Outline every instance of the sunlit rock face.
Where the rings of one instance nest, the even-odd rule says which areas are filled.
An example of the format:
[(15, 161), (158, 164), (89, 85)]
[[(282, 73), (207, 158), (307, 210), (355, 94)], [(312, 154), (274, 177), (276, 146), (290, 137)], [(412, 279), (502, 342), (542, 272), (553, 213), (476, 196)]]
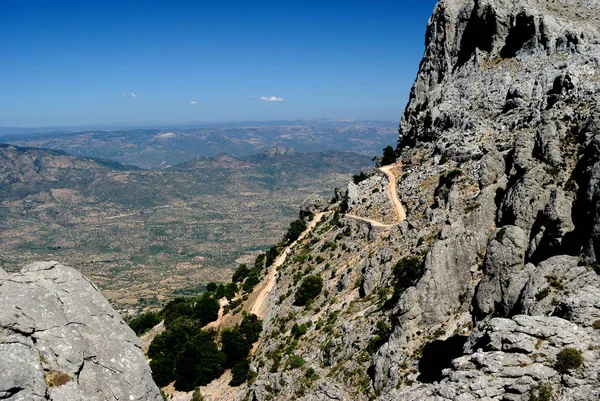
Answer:
[[(599, 397), (600, 281), (596, 272), (600, 245), (600, 1), (443, 0), (438, 3), (428, 24), (425, 53), (401, 123), (398, 152), (404, 167), (396, 173), (398, 195), (406, 210), (407, 220), (387, 229), (375, 224), (385, 213), (385, 177), (377, 174), (347, 188), (345, 200), (335, 196), (321, 226), (291, 253), (292, 261), (279, 270), (277, 283), (269, 299), (271, 307), (265, 323), (265, 340), (259, 345), (253, 367), (259, 375), (249, 388), (250, 400), (456, 400), (531, 400), (551, 388), (551, 400), (587, 400)], [(306, 272), (323, 276), (327, 296), (321, 295), (310, 312), (294, 306), (292, 300), (299, 276)], [(565, 348), (580, 356), (582, 364), (565, 370), (559, 361)], [(286, 369), (287, 353), (302, 357), (306, 364), (300, 369)], [(290, 337), (293, 323), (305, 323), (309, 329), (301, 338)], [(370, 219), (361, 221), (342, 214), (341, 210)]]
[(158, 389), (154, 383), (139, 340), (133, 332), (113, 309), (97, 288), (74, 269), (60, 265), (56, 262), (37, 262), (24, 267), (20, 273), (10, 274), (0, 270), (0, 399), (19, 401), (53, 400), (57, 401), (76, 400), (86, 401), (125, 400), (162, 400)]

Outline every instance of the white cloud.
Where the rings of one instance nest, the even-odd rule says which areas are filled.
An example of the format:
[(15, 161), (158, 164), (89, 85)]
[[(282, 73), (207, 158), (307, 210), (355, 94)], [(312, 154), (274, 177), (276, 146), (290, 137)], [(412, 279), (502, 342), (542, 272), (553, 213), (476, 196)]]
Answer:
[(282, 102), (285, 100), (282, 98), (274, 96), (270, 97), (263, 96), (263, 97), (259, 98), (263, 101), (270, 102)]
[(122, 92), (121, 95), (121, 96), (125, 97), (123, 96), (126, 96), (126, 93), (124, 92)]
[(250, 99), (254, 99), (257, 97), (253, 95), (249, 95), (248, 98)]
[(135, 93), (132, 92), (131, 95), (132, 98), (138, 98), (139, 95)]
[(194, 100), (189, 103), (191, 105), (195, 105), (198, 103)]

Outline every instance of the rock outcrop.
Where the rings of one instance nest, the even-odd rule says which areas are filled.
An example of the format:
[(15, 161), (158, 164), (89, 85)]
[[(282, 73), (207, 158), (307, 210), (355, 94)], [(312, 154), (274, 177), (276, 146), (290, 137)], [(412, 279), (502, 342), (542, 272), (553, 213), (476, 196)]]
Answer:
[[(344, 200), (336, 197), (321, 225), (290, 253), (290, 260), (280, 268), (277, 284), (269, 297), (271, 308), (265, 319), (265, 335), (252, 366), (259, 376), (249, 388), (250, 400), (428, 400), (445, 401), (498, 400), (591, 400), (599, 397), (600, 301), (599, 261), (600, 243), (600, 0), (440, 0), (427, 28), (426, 50), (400, 126), (398, 153), (405, 167), (397, 176), (398, 193), (409, 218), (396, 226), (374, 229), (387, 205), (385, 180), (377, 174), (357, 185), (350, 183)], [(324, 280), (323, 291), (307, 310), (293, 305), (292, 298), (301, 276), (319, 274)], [(558, 361), (563, 352), (582, 357), (567, 368)], [(291, 327), (304, 324), (307, 332), (299, 337)], [(348, 209), (353, 216), (342, 215)]]
[(94, 285), (73, 269), (54, 262), (37, 262), (24, 267), (18, 274), (9, 274), (0, 270), (0, 364), (0, 399), (15, 401), (53, 400), (57, 401), (162, 400), (142, 351), (140, 341)]
[(303, 201), (300, 206), (300, 210), (299, 214), (301, 218), (310, 216), (314, 216), (318, 213), (323, 211), (330, 205), (327, 201), (320, 196), (316, 194), (312, 194)]

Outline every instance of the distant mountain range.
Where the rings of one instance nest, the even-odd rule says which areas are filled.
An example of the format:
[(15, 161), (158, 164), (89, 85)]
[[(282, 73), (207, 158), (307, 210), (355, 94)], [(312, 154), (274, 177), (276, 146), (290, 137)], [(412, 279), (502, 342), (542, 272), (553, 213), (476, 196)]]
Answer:
[(212, 157), (220, 153), (225, 153), (237, 156), (248, 156), (263, 152), (275, 146), (291, 147), (301, 152), (317, 152), (327, 149), (354, 152), (369, 156), (379, 155), (385, 146), (395, 144), (397, 140), (397, 123), (372, 121), (347, 121), (308, 120), (304, 121), (285, 121), (217, 124), (197, 126), (180, 126), (169, 128), (155, 128), (111, 130), (97, 129), (61, 129), (50, 132), (39, 132), (35, 133), (28, 129), (0, 129), (0, 142), (23, 146), (63, 150), (75, 155), (108, 159), (149, 169), (162, 169), (191, 160), (198, 156)]

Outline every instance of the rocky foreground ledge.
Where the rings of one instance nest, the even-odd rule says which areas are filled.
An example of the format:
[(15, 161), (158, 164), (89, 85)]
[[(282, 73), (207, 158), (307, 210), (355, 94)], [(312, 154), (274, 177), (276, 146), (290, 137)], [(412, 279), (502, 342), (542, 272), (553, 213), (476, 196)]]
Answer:
[(122, 400), (162, 400), (142, 351), (140, 341), (96, 287), (75, 270), (55, 262), (37, 262), (24, 267), (20, 273), (10, 274), (0, 269), (0, 400), (22, 401), (53, 400), (59, 401), (83, 400), (87, 401)]

